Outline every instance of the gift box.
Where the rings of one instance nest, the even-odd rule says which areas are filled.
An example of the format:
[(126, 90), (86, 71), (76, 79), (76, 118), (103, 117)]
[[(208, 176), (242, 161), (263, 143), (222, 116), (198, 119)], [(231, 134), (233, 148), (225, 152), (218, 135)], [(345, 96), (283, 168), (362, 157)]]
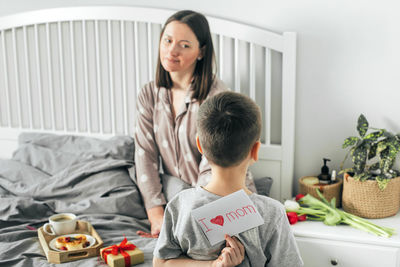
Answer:
[(125, 267), (145, 262), (144, 261), (144, 253), (133, 244), (127, 241), (126, 237), (119, 245), (115, 245), (101, 249), (100, 254), (102, 258), (109, 266), (114, 267)]

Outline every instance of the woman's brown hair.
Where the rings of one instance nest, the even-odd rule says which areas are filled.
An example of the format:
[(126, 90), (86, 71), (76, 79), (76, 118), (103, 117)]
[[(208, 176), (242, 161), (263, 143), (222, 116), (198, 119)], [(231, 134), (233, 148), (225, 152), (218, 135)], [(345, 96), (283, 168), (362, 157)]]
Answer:
[[(192, 86), (193, 90), (192, 98), (196, 99), (201, 102), (207, 97), (214, 79), (214, 75), (213, 71), (215, 67), (214, 60), (214, 50), (209, 25), (207, 20), (204, 15), (190, 10), (184, 10), (177, 12), (168, 18), (160, 34), (160, 42), (167, 25), (173, 21), (178, 21), (187, 25), (193, 32), (197, 38), (201, 49), (203, 50), (203, 55), (202, 59), (197, 61), (193, 76)], [(172, 88), (173, 83), (169, 74), (163, 67), (160, 60), (160, 55), (158, 55), (156, 74), (156, 83), (157, 87), (164, 87), (168, 89)]]

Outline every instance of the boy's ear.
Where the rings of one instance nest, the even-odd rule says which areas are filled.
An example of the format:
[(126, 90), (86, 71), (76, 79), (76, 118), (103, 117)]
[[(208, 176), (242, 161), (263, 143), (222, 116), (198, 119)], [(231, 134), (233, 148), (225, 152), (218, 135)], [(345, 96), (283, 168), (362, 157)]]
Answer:
[(196, 135), (196, 141), (197, 147), (200, 153), (203, 154), (202, 148), (200, 142), (199, 137), (200, 136)]
[(261, 144), (261, 142), (260, 141), (256, 141), (258, 142), (254, 143), (253, 147), (251, 149), (250, 154), (251, 152), (251, 157), (254, 161), (258, 161), (259, 151)]

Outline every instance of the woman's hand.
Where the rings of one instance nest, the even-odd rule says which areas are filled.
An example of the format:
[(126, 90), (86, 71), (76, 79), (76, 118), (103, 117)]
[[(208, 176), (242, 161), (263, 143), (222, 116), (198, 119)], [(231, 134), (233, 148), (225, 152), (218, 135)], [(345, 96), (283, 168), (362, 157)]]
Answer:
[(137, 231), (136, 233), (142, 237), (151, 238), (158, 238), (161, 228), (163, 222), (164, 214), (164, 210), (163, 206), (157, 206), (147, 210), (148, 219), (149, 219), (151, 226), (151, 233), (149, 233), (142, 231)]
[(240, 264), (244, 259), (245, 251), (244, 247), (240, 241), (235, 237), (230, 237), (229, 235), (225, 235), (226, 245), (226, 247), (222, 250), (220, 255), (212, 264), (213, 267), (232, 267)]

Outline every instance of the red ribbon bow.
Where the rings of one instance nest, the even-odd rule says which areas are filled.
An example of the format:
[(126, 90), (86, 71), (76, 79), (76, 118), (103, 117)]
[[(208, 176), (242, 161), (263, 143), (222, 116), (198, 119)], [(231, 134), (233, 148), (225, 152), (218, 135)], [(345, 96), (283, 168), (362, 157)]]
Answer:
[(106, 263), (107, 263), (107, 257), (109, 254), (118, 255), (120, 252), (124, 258), (125, 262), (125, 266), (131, 266), (130, 258), (129, 254), (124, 251), (127, 250), (133, 250), (137, 247), (133, 244), (127, 244), (127, 238), (125, 237), (123, 241), (118, 245), (113, 245), (104, 249), (102, 252), (102, 256)]

